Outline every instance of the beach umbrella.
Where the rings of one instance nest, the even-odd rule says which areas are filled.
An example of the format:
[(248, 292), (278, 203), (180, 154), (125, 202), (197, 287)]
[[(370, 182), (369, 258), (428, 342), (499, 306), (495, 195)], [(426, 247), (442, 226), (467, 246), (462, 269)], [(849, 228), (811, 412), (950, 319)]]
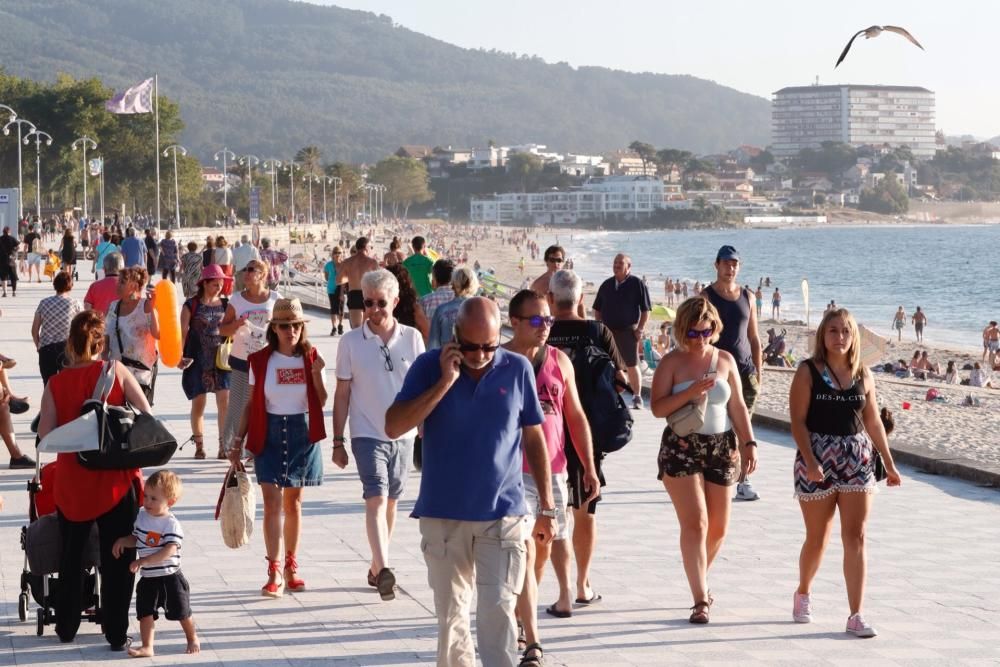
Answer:
[(670, 308), (661, 304), (654, 304), (650, 312), (650, 317), (655, 320), (662, 321), (668, 321), (672, 322), (676, 316), (676, 311), (672, 308)]
[(809, 309), (809, 287), (807, 279), (803, 279), (801, 284), (801, 288), (803, 297), (803, 301), (805, 313), (806, 325), (808, 329), (810, 324)]
[(884, 361), (886, 351), (888, 347), (888, 340), (863, 325), (858, 325), (861, 341), (860, 355), (862, 365), (869, 367)]

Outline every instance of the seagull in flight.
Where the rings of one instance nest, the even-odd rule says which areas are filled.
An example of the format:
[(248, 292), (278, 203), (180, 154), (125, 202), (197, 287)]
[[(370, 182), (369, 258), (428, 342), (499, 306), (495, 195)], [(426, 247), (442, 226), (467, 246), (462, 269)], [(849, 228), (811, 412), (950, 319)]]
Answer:
[(868, 39), (878, 37), (882, 32), (887, 31), (896, 33), (904, 37), (918, 47), (924, 50), (924, 48), (907, 30), (901, 27), (888, 25), (882, 26), (874, 25), (870, 27), (859, 31), (851, 37), (836, 63), (835, 68), (844, 61), (853, 43), (858, 36), (863, 35)]

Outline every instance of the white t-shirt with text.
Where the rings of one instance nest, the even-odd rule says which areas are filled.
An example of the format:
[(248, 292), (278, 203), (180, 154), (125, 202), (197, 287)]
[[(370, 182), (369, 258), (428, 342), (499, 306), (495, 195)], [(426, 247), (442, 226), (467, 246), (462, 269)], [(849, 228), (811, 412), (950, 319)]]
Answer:
[[(303, 356), (287, 356), (274, 350), (269, 358), (264, 387), (265, 400), (267, 413), (275, 415), (295, 415), (308, 413), (307, 382), (311, 381), (306, 372)], [(257, 382), (252, 367), (249, 372), (249, 384), (254, 386)], [(326, 368), (321, 373), (323, 383), (326, 387)], [(318, 359), (323, 357), (317, 353)]]

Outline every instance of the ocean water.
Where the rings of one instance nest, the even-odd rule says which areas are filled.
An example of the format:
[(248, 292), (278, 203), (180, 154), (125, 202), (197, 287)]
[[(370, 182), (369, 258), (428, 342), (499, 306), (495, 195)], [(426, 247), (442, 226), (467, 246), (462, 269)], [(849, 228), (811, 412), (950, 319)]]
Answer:
[[(731, 244), (740, 251), (742, 266), (738, 281), (755, 289), (762, 277), (771, 278), (771, 289), (764, 288), (763, 317), (770, 317), (771, 294), (776, 285), (782, 292), (782, 320), (807, 320), (800, 282), (808, 279), (810, 323), (815, 327), (830, 299), (852, 311), (858, 320), (879, 333), (896, 337), (890, 326), (896, 309), (901, 305), (910, 316), (919, 305), (929, 318), (924, 337), (928, 343), (981, 349), (981, 332), (988, 322), (1000, 318), (1000, 225), (959, 226), (955, 225), (913, 226), (898, 225), (769, 229), (649, 231), (645, 232), (590, 232), (558, 235), (583, 280), (598, 283), (610, 276), (614, 253), (624, 252), (632, 257), (634, 275), (646, 276), (654, 302), (664, 300), (663, 281), (667, 276), (693, 282), (715, 280), (714, 258), (720, 245)], [(915, 340), (913, 329), (908, 320), (903, 339)]]

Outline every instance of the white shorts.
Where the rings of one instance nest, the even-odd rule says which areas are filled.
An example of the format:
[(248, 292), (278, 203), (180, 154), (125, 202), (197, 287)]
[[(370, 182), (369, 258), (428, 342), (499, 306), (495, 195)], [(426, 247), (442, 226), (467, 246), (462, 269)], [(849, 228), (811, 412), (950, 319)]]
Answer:
[[(552, 475), (551, 482), (556, 514), (553, 527), (554, 531), (554, 540), (565, 540), (568, 535), (568, 529), (566, 511), (568, 494), (567, 489), (567, 473), (557, 473)], [(525, 497), (528, 513), (525, 517), (525, 521), (533, 521), (535, 517), (539, 516), (542, 509), (538, 490), (533, 477), (530, 473), (522, 473)], [(530, 524), (527, 529), (530, 531)]]

